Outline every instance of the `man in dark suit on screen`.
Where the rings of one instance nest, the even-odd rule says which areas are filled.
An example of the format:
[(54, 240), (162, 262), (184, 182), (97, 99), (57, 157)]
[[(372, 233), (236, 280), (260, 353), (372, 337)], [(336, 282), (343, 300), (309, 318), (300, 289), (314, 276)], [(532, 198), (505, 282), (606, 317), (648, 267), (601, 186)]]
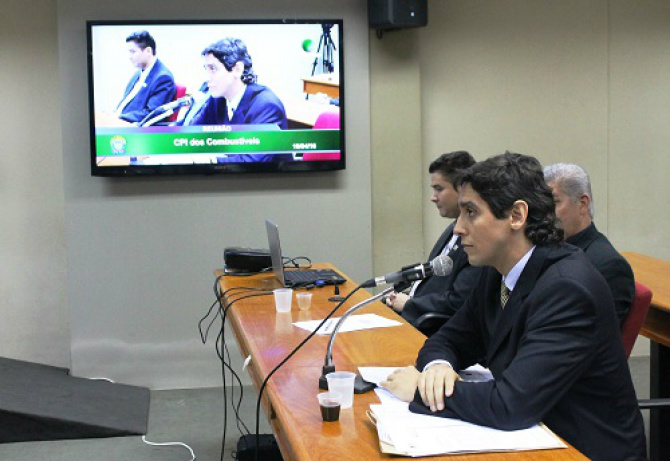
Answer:
[(125, 90), (123, 97), (116, 110), (116, 116), (125, 121), (136, 123), (141, 121), (152, 111), (160, 106), (173, 100), (176, 90), (173, 76), (169, 69), (156, 57), (156, 43), (153, 37), (146, 31), (141, 31), (132, 34), (126, 38), (130, 62), (139, 69), (131, 78)]
[(579, 165), (558, 163), (544, 167), (545, 180), (552, 190), (556, 205), (556, 213), (564, 230), (566, 242), (581, 248), (585, 253), (587, 257), (603, 276), (609, 285), (614, 301), (615, 309), (620, 325), (624, 321), (631, 307), (635, 291), (634, 276), (631, 268), (627, 261), (617, 252), (605, 235), (599, 232), (593, 222), (595, 212), (594, 208), (590, 181), (587, 173)]
[[(400, 314), (410, 323), (429, 337), (450, 317), (460, 308), (472, 289), (480, 273), (480, 269), (469, 265), (467, 255), (463, 250), (458, 237), (453, 232), (455, 222), (452, 222), (438, 239), (429, 256), (429, 261), (442, 254), (449, 254), (453, 261), (453, 270), (447, 277), (432, 276), (414, 284), (408, 294), (394, 292), (387, 298), (386, 303)], [(443, 218), (457, 219), (459, 213), (458, 204), (458, 186), (461, 173), (475, 163), (474, 159), (467, 151), (457, 151), (441, 155), (429, 165), (430, 183), (433, 192), (430, 198)], [(425, 314), (438, 314), (431, 318)]]
[[(229, 37), (207, 46), (202, 53), (207, 82), (211, 96), (193, 119), (190, 125), (273, 125), (280, 129), (286, 129), (288, 124), (284, 106), (280, 99), (267, 87), (256, 83), (257, 77), (254, 72), (252, 59), (243, 40)], [(292, 161), (292, 154), (232, 154), (216, 158), (219, 163), (243, 162)]]
[[(460, 214), (454, 232), (459, 236), (472, 265), (485, 266), (477, 285), (464, 305), (420, 350), (416, 366), (400, 369), (382, 384), (410, 404), (411, 411), (463, 420), (504, 430), (522, 429), (541, 422), (594, 461), (616, 461), (645, 458), (646, 442), (642, 420), (623, 348), (610, 290), (602, 276), (576, 247), (562, 243), (563, 233), (557, 222), (552, 192), (545, 182), (541, 165), (534, 157), (506, 153), (478, 163), (464, 174), (459, 193)], [(489, 368), (495, 379), (485, 382), (459, 381), (458, 371), (478, 362)]]

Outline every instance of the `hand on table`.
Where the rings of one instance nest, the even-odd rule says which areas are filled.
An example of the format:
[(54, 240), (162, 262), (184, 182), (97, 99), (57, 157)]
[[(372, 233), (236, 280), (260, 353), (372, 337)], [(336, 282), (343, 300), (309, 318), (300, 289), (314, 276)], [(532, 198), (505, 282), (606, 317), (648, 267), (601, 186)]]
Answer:
[(380, 385), (390, 391), (401, 400), (407, 402), (411, 402), (414, 398), (420, 373), (414, 366), (408, 366), (397, 370), (387, 377), (387, 380), (380, 383)]
[(440, 363), (429, 367), (420, 374), (417, 385), (420, 394), (424, 404), (434, 412), (443, 410), (445, 403), (445, 396), (450, 397), (453, 393), (455, 382), (461, 379), (450, 365)]

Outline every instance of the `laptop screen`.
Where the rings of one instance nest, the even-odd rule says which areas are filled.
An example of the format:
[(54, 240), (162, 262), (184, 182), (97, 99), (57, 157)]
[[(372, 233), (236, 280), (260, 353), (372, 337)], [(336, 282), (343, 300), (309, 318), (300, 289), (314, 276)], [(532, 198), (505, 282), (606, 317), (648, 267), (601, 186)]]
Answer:
[(272, 263), (273, 273), (280, 283), (285, 286), (285, 280), (283, 267), (283, 263), (280, 244), (278, 226), (269, 220), (265, 220), (267, 232), (269, 248)]

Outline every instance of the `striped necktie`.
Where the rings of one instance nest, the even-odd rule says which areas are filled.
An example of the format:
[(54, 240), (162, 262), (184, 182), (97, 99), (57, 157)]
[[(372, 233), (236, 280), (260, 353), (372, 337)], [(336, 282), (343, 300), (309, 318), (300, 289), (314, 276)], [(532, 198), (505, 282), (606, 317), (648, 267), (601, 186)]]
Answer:
[(500, 296), (500, 300), (502, 308), (504, 309), (509, 299), (510, 293), (504, 282), (501, 282)]

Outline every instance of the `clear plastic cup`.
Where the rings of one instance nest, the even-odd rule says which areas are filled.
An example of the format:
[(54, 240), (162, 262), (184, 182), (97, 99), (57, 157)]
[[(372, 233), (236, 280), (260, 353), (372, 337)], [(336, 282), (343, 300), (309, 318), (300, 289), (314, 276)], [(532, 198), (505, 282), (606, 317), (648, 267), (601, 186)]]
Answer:
[(296, 297), (299, 309), (302, 310), (306, 310), (310, 309), (312, 300), (312, 293), (304, 292), (299, 292), (301, 293), (296, 293)]
[(329, 391), (333, 392), (342, 393), (341, 409), (349, 408), (353, 405), (353, 401), (355, 373), (342, 371), (343, 372), (332, 372), (327, 374), (326, 377)]
[(341, 406), (342, 394), (338, 392), (328, 391), (330, 392), (324, 392), (317, 395), (321, 410), (322, 418), (324, 422), (331, 422), (338, 421)]
[(273, 290), (275, 300), (276, 312), (290, 312), (292, 303), (292, 296), (293, 290), (289, 288), (281, 288)]

